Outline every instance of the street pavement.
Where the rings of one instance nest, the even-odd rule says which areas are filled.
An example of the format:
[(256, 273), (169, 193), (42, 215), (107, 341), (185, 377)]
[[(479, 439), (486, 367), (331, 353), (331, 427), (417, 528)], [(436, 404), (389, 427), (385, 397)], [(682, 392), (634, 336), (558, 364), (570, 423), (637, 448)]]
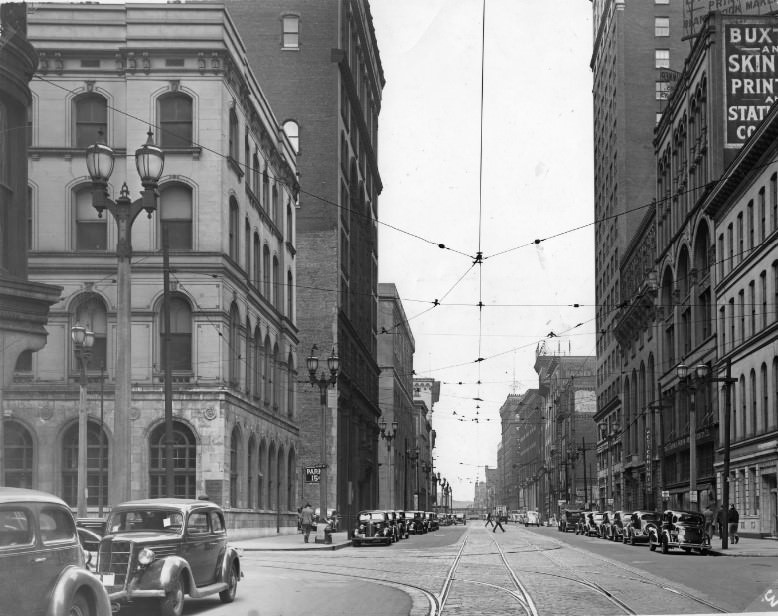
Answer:
[[(311, 533), (309, 543), (305, 543), (301, 533), (283, 534), (243, 539), (231, 542), (235, 546), (245, 551), (309, 551), (337, 550), (351, 546), (351, 542), (344, 531), (332, 534), (333, 544), (314, 543), (314, 533)], [(711, 553), (718, 556), (737, 557), (778, 557), (778, 540), (740, 537), (738, 544), (731, 545), (726, 549), (722, 549), (721, 541), (717, 536), (712, 542)]]

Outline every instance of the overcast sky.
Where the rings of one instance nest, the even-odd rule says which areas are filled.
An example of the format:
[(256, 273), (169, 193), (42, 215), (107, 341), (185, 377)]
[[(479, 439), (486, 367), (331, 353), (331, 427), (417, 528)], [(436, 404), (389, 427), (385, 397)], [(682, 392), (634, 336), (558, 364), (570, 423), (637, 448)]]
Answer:
[[(560, 336), (546, 340), (550, 350), (579, 355), (595, 355), (592, 145), (592, 76), (589, 67), (592, 44), (592, 3), (581, 0), (486, 0), (483, 87), (483, 145), (481, 149), (482, 0), (371, 0), (371, 8), (386, 81), (379, 121), (379, 166), (384, 188), (379, 200), (379, 220), (405, 232), (382, 225), (379, 236), (379, 280), (396, 284), (416, 342), (415, 373), (442, 381), (441, 398), (433, 412), (433, 426), (437, 433), (435, 466), (452, 484), (454, 500), (472, 500), (474, 479), (484, 479), (483, 465), (495, 466), (500, 435), (499, 408), (509, 394), (536, 387), (535, 349), (551, 331)], [(480, 250), (483, 264), (473, 265)]]

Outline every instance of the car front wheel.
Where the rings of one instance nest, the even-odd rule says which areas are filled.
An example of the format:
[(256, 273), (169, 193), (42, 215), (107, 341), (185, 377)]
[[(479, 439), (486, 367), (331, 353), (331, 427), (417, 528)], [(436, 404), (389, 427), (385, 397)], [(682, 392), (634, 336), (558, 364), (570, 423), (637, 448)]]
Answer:
[(82, 594), (76, 594), (74, 597), (70, 607), (67, 613), (70, 616), (91, 616), (91, 610), (88, 602)]
[(181, 616), (183, 611), (184, 599), (184, 587), (182, 578), (178, 577), (173, 583), (170, 588), (166, 593), (164, 598), (160, 600), (159, 608), (160, 616)]
[(663, 537), (661, 541), (661, 550), (663, 554), (667, 554), (669, 550), (668, 542), (666, 538), (667, 537)]
[(230, 603), (234, 601), (236, 594), (238, 579), (237, 565), (233, 564), (230, 569), (227, 582), (228, 584), (228, 588), (218, 594), (220, 599), (223, 603)]

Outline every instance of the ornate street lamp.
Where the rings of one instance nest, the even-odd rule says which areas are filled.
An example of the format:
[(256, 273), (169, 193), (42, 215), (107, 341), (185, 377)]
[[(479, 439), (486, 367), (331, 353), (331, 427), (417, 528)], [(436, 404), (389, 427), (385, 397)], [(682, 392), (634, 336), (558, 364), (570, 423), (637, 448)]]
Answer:
[(336, 384), (339, 367), (339, 359), (333, 347), (331, 354), (327, 360), (329, 376), (323, 370), (317, 378), (319, 362), (318, 356), (314, 354), (318, 347), (314, 344), (311, 350), (311, 354), (306, 361), (310, 382), (314, 386), (318, 386), (320, 393), (321, 419), (321, 461), (319, 465), (321, 469), (320, 482), (320, 518), (327, 520), (327, 474), (326, 451), (326, 426), (327, 404), (327, 392), (329, 387)]
[[(147, 142), (135, 151), (135, 163), (143, 188), (140, 198), (134, 201), (130, 199), (127, 184), (123, 181), (119, 197), (114, 201), (108, 197), (107, 185), (114, 168), (114, 151), (104, 143), (95, 143), (86, 149), (86, 164), (92, 183), (92, 203), (99, 216), (107, 209), (113, 216), (117, 225), (117, 342), (120, 350), (117, 354), (115, 376), (116, 382), (114, 412), (114, 442), (112, 460), (111, 503), (115, 504), (131, 498), (131, 442), (128, 422), (131, 402), (131, 274), (130, 263), (132, 254), (131, 241), (131, 226), (141, 210), (145, 210), (150, 218), (157, 207), (158, 195), (158, 183), (164, 168), (164, 152), (152, 142), (153, 133), (149, 128)], [(166, 440), (171, 441), (172, 435), (166, 434)]]
[(676, 366), (676, 375), (685, 390), (689, 392), (689, 500), (698, 508), (697, 501), (697, 467), (696, 444), (696, 433), (697, 429), (696, 420), (695, 395), (697, 386), (696, 383), (703, 380), (708, 371), (707, 365), (703, 364), (698, 364), (695, 368), (693, 376), (689, 374), (689, 368), (682, 362)]
[(76, 496), (77, 504), (77, 517), (82, 518), (87, 516), (87, 451), (88, 447), (87, 438), (87, 367), (94, 341), (94, 333), (80, 324), (76, 324), (71, 329), (71, 338), (73, 342), (75, 354), (79, 364), (80, 376), (78, 420), (77, 478)]

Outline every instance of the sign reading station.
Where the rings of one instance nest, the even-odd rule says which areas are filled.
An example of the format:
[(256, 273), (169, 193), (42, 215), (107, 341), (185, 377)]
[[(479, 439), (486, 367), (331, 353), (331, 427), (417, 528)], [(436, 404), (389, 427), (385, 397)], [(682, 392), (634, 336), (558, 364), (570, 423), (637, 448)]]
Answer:
[(747, 140), (766, 115), (778, 95), (778, 75), (775, 68), (778, 63), (778, 27), (761, 22), (755, 23), (726, 24), (725, 29), (725, 59), (726, 147), (739, 147)]

